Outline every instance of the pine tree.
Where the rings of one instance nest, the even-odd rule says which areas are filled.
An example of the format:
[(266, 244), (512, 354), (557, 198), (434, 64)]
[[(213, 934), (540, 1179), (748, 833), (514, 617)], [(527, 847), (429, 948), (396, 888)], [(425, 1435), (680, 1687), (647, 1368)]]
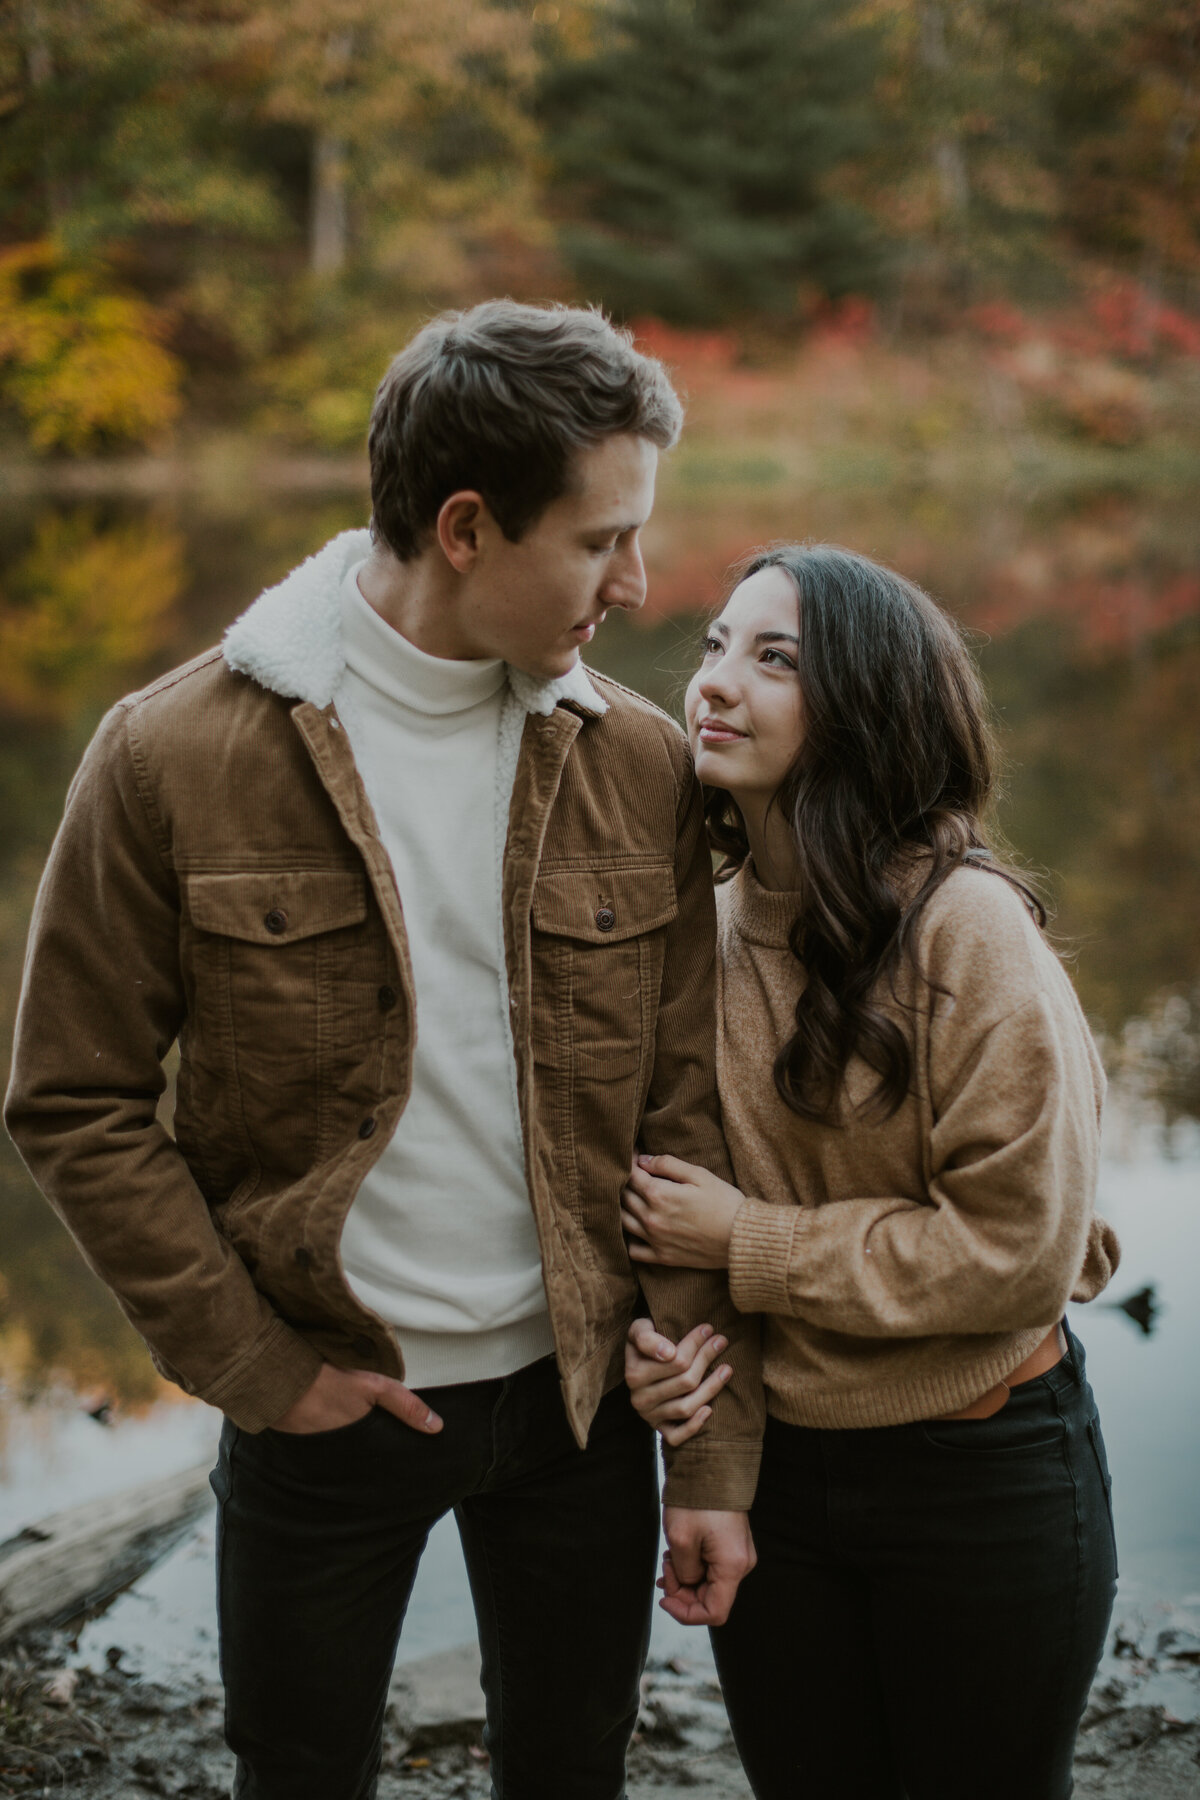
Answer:
[(626, 315), (645, 310), (679, 323), (714, 322), (748, 312), (790, 315), (802, 283), (834, 295), (867, 288), (879, 272), (879, 240), (865, 214), (836, 192), (836, 176), (872, 139), (870, 100), (876, 60), (876, 35), (847, 0), (620, 0), (597, 16), (596, 40), (590, 53), (553, 62), (543, 83), (541, 105), (564, 250), (585, 292)]

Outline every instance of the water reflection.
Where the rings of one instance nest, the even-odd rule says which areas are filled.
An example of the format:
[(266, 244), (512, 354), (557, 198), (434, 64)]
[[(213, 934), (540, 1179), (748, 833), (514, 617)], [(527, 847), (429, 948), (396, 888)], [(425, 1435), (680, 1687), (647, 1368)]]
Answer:
[(1104, 1303), (1121, 1312), (1133, 1322), (1144, 1336), (1148, 1337), (1153, 1334), (1159, 1321), (1160, 1309), (1157, 1298), (1157, 1284), (1150, 1284), (1139, 1289), (1122, 1300)]
[[(725, 563), (752, 543), (786, 534), (833, 538), (896, 562), (993, 635), (980, 641), (984, 671), (1000, 717), (1009, 773), (999, 821), (1015, 849), (1048, 872), (1057, 905), (1055, 925), (1119, 1093), (1110, 1125), (1119, 1149), (1153, 1132), (1157, 1153), (1170, 1156), (1200, 1116), (1200, 936), (1194, 927), (1200, 880), (1200, 770), (1194, 748), (1200, 705), (1200, 630), (1182, 573), (1200, 530), (1181, 497), (1155, 505), (1018, 494), (961, 486), (957, 506), (946, 492), (820, 468), (802, 492), (788, 447), (709, 465), (684, 455), (667, 479), (648, 543), (652, 602), (639, 620), (612, 615), (592, 648), (595, 664), (675, 711), (695, 659), (702, 607), (716, 597)], [(366, 494), (265, 496), (249, 483), (201, 498), (0, 507), (0, 1077), (5, 1074), (29, 908), (70, 776), (101, 713), (117, 696), (208, 645), (253, 595), (339, 529), (364, 521)], [(35, 1394), (51, 1376), (126, 1409), (145, 1407), (164, 1392), (136, 1338), (37, 1195), (6, 1140), (0, 1147), (0, 1382), (9, 1395)]]

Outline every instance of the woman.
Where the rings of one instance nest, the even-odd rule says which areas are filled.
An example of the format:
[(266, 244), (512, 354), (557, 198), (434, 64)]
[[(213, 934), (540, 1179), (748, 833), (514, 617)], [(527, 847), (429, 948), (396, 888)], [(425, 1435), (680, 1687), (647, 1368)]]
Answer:
[[(1093, 1213), (1103, 1075), (1071, 985), (1040, 931), (1045, 915), (1029, 888), (989, 852), (981, 823), (993, 776), (983, 691), (955, 625), (914, 585), (863, 558), (830, 547), (785, 546), (754, 557), (709, 634), (685, 710), (720, 867), (719, 1076), (736, 1188), (673, 1158), (639, 1158), (625, 1196), (625, 1221), (635, 1262), (727, 1269), (735, 1305), (763, 1316), (768, 1423), (760, 1485), (750, 1519), (759, 1561), (712, 1640), (735, 1737), (758, 1800), (1055, 1800), (1070, 1794), (1074, 1736), (1107, 1631), (1116, 1571), (1104, 1451), (1080, 1347), (1062, 1321), (1066, 1300), (1095, 1297), (1116, 1267), (1116, 1239)], [(631, 1348), (629, 1369), (638, 1409), (675, 1440), (702, 1425), (722, 1381), (708, 1341), (690, 1389)]]

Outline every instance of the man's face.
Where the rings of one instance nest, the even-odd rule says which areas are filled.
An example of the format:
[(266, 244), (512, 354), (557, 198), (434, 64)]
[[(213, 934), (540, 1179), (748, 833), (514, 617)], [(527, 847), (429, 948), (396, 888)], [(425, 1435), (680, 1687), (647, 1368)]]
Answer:
[(476, 657), (496, 656), (537, 678), (554, 679), (569, 672), (611, 607), (635, 611), (644, 603), (647, 588), (638, 535), (652, 511), (658, 451), (647, 439), (621, 433), (575, 455), (571, 490), (553, 503), (515, 545), (507, 540), (488, 514), (478, 533), (479, 554), (460, 592), (459, 624)]

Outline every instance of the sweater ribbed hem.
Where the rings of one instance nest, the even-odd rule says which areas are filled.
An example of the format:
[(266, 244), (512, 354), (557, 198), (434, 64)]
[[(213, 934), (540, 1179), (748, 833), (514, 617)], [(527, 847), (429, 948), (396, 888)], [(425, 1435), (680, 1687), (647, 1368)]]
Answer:
[(801, 1209), (787, 1205), (777, 1206), (747, 1198), (735, 1216), (729, 1247), (729, 1285), (732, 1302), (740, 1312), (787, 1313), (791, 1311), (787, 1280), (794, 1235)]
[(952, 1367), (937, 1367), (898, 1384), (818, 1389), (798, 1384), (794, 1366), (784, 1357), (773, 1369), (770, 1351), (763, 1357), (768, 1414), (781, 1422), (806, 1428), (827, 1429), (883, 1428), (931, 1419), (968, 1406), (1016, 1369), (1043, 1341), (1052, 1327), (1048, 1324), (1021, 1331), (998, 1342), (990, 1338), (988, 1352)]
[(423, 1332), (396, 1327), (394, 1335), (403, 1360), (405, 1385), (415, 1389), (464, 1384), (475, 1381), (501, 1378), (555, 1351), (549, 1313), (542, 1311), (514, 1324), (487, 1331), (455, 1333)]

